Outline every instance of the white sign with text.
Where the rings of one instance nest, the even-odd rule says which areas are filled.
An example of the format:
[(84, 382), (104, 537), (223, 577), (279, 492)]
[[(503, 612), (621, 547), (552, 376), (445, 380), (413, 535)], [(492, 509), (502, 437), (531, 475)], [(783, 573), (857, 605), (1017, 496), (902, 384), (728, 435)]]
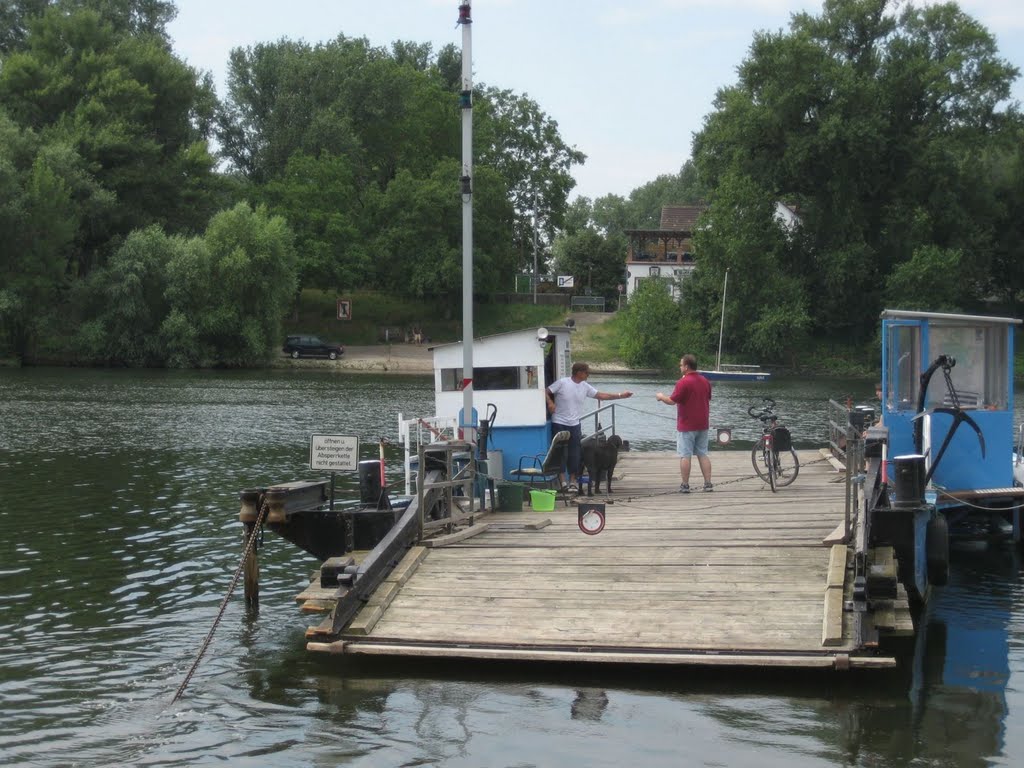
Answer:
[(359, 440), (357, 436), (332, 435), (312, 435), (310, 439), (310, 469), (316, 470), (339, 471), (357, 471), (359, 458)]

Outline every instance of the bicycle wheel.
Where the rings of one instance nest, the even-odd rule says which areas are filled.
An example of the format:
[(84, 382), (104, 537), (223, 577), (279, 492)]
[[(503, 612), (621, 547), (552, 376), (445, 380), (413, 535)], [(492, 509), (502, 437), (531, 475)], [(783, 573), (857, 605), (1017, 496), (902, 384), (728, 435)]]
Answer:
[(751, 452), (751, 459), (753, 468), (762, 481), (768, 483), (774, 492), (776, 485), (775, 473), (772, 469), (772, 463), (769, 457), (770, 453), (764, 447), (764, 437), (756, 443)]
[(776, 477), (775, 484), (779, 487), (784, 487), (793, 483), (799, 474), (799, 461), (795, 450), (791, 449), (787, 451), (773, 452), (773, 461), (775, 465), (775, 473)]
[(767, 482), (768, 478), (767, 467), (764, 461), (763, 437), (753, 446), (751, 453), (751, 460), (753, 468), (757, 474), (763, 481)]

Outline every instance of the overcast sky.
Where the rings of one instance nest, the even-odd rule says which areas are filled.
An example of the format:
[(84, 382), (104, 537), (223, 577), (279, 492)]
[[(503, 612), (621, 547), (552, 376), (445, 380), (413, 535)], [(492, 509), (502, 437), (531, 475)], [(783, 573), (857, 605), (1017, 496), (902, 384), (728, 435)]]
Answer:
[[(736, 81), (736, 68), (746, 54), (755, 31), (787, 29), (791, 14), (803, 10), (819, 13), (822, 3), (802, 0), (477, 0), (472, 2), (474, 80), (529, 95), (559, 126), (564, 141), (587, 154), (586, 164), (573, 170), (578, 184), (574, 192), (593, 198), (611, 193), (626, 196), (637, 187), (665, 173), (676, 173), (690, 155), (692, 138), (711, 109), (716, 89)], [(461, 47), (457, 0), (175, 0), (180, 13), (170, 28), (176, 52), (193, 66), (213, 73), (221, 97), (229, 50), (284, 38), (315, 43), (343, 35), (368, 38), (373, 45), (388, 46), (396, 39), (432, 43), (435, 52), (450, 42)], [(985, 25), (996, 38), (1001, 55), (1024, 71), (1024, 0), (963, 0), (960, 7)], [(1024, 103), (1024, 82), (1017, 80), (1013, 97)]]

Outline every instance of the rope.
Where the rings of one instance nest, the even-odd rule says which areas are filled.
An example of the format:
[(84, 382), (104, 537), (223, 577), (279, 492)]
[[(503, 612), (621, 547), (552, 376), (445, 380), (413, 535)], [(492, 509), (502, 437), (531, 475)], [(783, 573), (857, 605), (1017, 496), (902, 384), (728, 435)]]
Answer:
[(268, 510), (268, 505), (265, 498), (256, 522), (242, 555), (241, 560), (235, 572), (226, 594), (223, 599), (218, 612), (210, 629), (200, 648), (196, 658), (184, 679), (177, 690), (171, 702), (173, 704), (181, 697), (209, 647), (215, 632), (225, 612), (230, 598), (237, 585), (247, 560), (252, 551), (258, 537), (257, 532), (261, 529)]
[(678, 421), (677, 420), (676, 416), (647, 410), (629, 406), (619, 403), (615, 403), (615, 409), (622, 409), (636, 412), (645, 415), (652, 416), (674, 422)]
[(938, 486), (933, 486), (940, 495), (953, 500), (959, 505), (982, 511), (991, 512), (1006, 512), (1013, 511), (1019, 508), (1024, 502), (1019, 503), (1008, 507), (992, 507), (973, 504), (966, 500), (957, 497)]

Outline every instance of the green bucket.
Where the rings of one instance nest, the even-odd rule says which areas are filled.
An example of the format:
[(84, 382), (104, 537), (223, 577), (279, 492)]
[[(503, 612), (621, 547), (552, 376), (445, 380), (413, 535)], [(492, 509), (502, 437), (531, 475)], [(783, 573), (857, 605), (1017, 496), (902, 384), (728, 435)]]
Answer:
[(556, 492), (552, 490), (530, 490), (531, 500), (531, 505), (534, 511), (553, 511), (555, 507)]
[(520, 485), (514, 483), (500, 482), (496, 484), (497, 504), (497, 510), (503, 512), (515, 512), (522, 511), (523, 505), (523, 491)]

